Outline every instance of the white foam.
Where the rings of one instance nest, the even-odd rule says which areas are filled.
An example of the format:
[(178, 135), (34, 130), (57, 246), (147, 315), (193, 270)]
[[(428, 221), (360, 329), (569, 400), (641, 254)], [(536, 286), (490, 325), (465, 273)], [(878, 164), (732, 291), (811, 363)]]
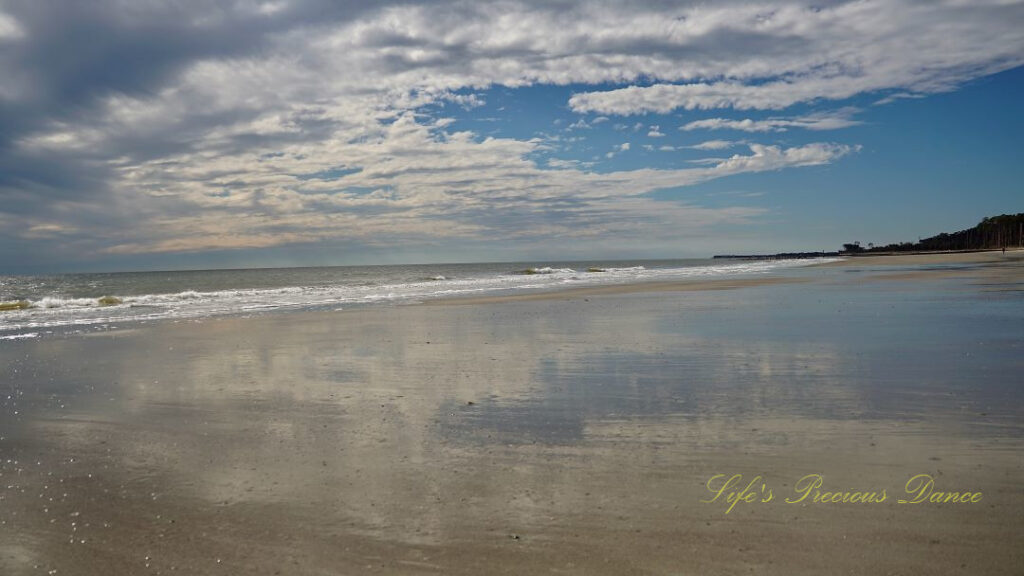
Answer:
[(52, 308), (77, 307), (93, 307), (98, 306), (98, 299), (86, 298), (71, 298), (49, 297), (41, 298), (38, 302), (33, 302), (30, 304), (34, 307), (49, 309)]
[(10, 340), (27, 339), (39, 337), (39, 333), (33, 332), (32, 333), (14, 334), (15, 335), (0, 336), (0, 340)]
[[(811, 265), (838, 259), (812, 259), (806, 260), (748, 261), (709, 264), (705, 266), (649, 269), (642, 266), (606, 268), (600, 273), (588, 273), (568, 268), (536, 267), (533, 274), (510, 273), (451, 278), (438, 275), (419, 281), (378, 285), (353, 285), (299, 286), (265, 289), (235, 289), (205, 292), (190, 290), (175, 293), (117, 296), (123, 304), (102, 307), (96, 298), (65, 298), (49, 296), (32, 303), (30, 308), (3, 312), (0, 316), (0, 332), (20, 332), (58, 326), (99, 326), (114, 322), (193, 318), (294, 308), (323, 306), (338, 309), (343, 304), (408, 303), (444, 297), (513, 291), (553, 289), (568, 285), (618, 284), (710, 276), (727, 276), (768, 273), (773, 270)], [(18, 333), (3, 339), (29, 338)]]
[(530, 267), (521, 272), (521, 274), (530, 275), (571, 274), (576, 274), (575, 270), (568, 268), (535, 267)]

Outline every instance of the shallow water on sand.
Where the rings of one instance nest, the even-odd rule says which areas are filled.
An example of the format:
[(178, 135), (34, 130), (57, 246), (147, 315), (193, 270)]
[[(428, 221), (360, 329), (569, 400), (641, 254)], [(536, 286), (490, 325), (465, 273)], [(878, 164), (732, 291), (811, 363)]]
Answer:
[[(969, 278), (851, 283), (842, 268), (800, 271), (804, 282), (726, 290), (559, 297), (537, 301), (312, 312), (153, 325), (131, 331), (8, 342), (0, 349), (3, 400), (0, 412), (0, 572), (14, 575), (48, 573), (164, 574), (479, 573), (664, 574), (964, 573), (1009, 573), (1020, 564), (1024, 450), (1020, 377), (1024, 372), (1024, 292), (985, 292)], [(795, 481), (809, 473), (822, 474), (832, 489), (887, 489), (891, 500), (882, 504), (783, 504)], [(726, 514), (721, 502), (705, 504), (709, 477), (734, 473), (765, 478), (779, 496), (776, 502), (743, 504)], [(980, 504), (899, 506), (894, 501), (911, 475), (930, 473), (943, 488), (984, 492)]]

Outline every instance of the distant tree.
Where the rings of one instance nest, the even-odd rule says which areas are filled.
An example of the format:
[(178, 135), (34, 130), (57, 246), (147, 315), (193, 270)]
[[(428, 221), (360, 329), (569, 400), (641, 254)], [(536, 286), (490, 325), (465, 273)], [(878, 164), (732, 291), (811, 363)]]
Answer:
[[(884, 251), (897, 252), (995, 249), (1016, 246), (1024, 247), (1024, 213), (1019, 213), (985, 217), (975, 227), (955, 232), (943, 232), (927, 238), (918, 237), (917, 242), (903, 242), (875, 247), (873, 243), (868, 244), (870, 251)], [(843, 253), (857, 253), (865, 251), (859, 241), (843, 245)]]

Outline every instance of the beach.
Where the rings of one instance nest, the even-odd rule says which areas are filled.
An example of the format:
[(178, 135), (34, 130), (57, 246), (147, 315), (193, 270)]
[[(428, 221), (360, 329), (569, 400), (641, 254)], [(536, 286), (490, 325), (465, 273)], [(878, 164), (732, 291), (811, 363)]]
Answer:
[(1024, 388), (1024, 251), (862, 258), (734, 278), (700, 278), (443, 299), (398, 305), (166, 320), (99, 331), (0, 341), (0, 573), (7, 574), (688, 574), (1019, 574), (1024, 561)]

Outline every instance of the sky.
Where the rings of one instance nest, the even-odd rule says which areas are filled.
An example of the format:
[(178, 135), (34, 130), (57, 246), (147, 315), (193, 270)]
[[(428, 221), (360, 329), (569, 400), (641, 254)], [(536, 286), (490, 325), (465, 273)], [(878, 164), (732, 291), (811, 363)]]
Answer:
[(707, 257), (713, 254), (837, 249), (845, 242), (894, 243), (970, 227), (985, 216), (1024, 211), (1024, 0), (718, 1), (714, 2), (533, 0), (513, 1), (178, 0), (0, 0), (0, 273), (571, 259)]

